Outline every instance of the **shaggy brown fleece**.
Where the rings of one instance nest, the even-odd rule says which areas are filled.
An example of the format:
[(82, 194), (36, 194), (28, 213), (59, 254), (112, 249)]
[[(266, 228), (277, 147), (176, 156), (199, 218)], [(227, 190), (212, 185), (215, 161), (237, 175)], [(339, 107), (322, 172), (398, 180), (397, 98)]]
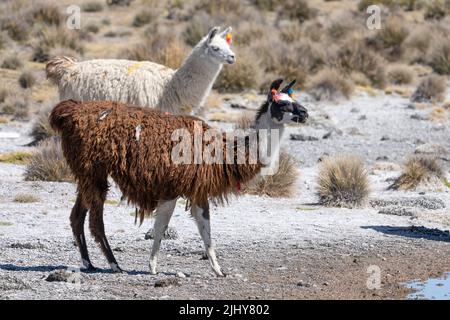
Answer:
[[(62, 134), (62, 145), (65, 157), (78, 183), (78, 191), (87, 206), (102, 200), (108, 187), (106, 178), (110, 175), (130, 202), (138, 206), (142, 211), (154, 211), (158, 200), (174, 199), (179, 196), (187, 198), (189, 204), (205, 205), (210, 197), (221, 202), (227, 199), (227, 195), (236, 191), (240, 183), (245, 183), (257, 174), (262, 166), (258, 164), (228, 164), (224, 163), (214, 164), (174, 164), (171, 159), (172, 148), (179, 143), (170, 139), (174, 129), (187, 129), (193, 135), (195, 122), (200, 123), (204, 131), (210, 128), (206, 123), (194, 117), (169, 115), (147, 108), (140, 108), (115, 102), (96, 101), (83, 103), (70, 100), (59, 103), (50, 114), (50, 123), (53, 129)], [(224, 151), (226, 147), (226, 136), (222, 134)], [(135, 137), (138, 126), (140, 130), (139, 140)], [(209, 143), (203, 140), (203, 148)]]

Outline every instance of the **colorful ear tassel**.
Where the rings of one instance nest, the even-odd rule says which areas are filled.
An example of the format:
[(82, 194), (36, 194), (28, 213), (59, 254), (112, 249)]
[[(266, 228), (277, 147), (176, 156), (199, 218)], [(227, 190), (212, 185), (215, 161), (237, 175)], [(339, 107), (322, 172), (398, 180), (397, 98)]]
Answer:
[(227, 33), (226, 36), (226, 41), (230, 46), (232, 43), (232, 35), (231, 33)]
[(291, 87), (288, 91), (288, 95), (292, 98), (294, 97), (294, 91)]

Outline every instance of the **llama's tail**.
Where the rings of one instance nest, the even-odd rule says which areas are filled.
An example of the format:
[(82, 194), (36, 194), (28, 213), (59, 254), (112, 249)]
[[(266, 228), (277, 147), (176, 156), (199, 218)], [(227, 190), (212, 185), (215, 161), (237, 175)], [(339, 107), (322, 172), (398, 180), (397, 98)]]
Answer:
[(56, 84), (58, 84), (60, 80), (65, 73), (67, 69), (73, 66), (77, 62), (75, 58), (64, 56), (56, 56), (48, 61), (46, 65), (46, 74), (47, 78), (51, 81)]
[(79, 108), (79, 102), (72, 100), (67, 100), (61, 102), (53, 108), (52, 112), (50, 113), (49, 120), (52, 129), (61, 134), (67, 126), (70, 125), (73, 114), (76, 109)]

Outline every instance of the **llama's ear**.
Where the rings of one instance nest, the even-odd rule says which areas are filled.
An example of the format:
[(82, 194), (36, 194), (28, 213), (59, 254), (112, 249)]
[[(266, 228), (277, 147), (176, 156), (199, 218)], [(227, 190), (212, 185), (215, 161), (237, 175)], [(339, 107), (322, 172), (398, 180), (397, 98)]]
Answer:
[(296, 80), (294, 80), (292, 81), (281, 90), (281, 92), (288, 94), (290, 94), (292, 87), (296, 84)]
[(283, 79), (278, 79), (274, 81), (273, 81), (270, 87), (270, 91), (271, 93), (273, 89), (274, 90), (278, 91), (280, 87), (282, 82), (283, 82)]
[(220, 34), (221, 37), (226, 38), (227, 34), (232, 32), (232, 27), (230, 26), (228, 27), (222, 32)]
[(220, 27), (217, 27), (217, 26), (213, 28), (209, 31), (207, 38), (207, 42), (210, 43), (215, 36), (216, 36), (220, 29)]
[(279, 88), (280, 88), (281, 84), (283, 81), (283, 79), (278, 79), (271, 83), (269, 94), (267, 98), (270, 103), (273, 99), (273, 96), (277, 93)]

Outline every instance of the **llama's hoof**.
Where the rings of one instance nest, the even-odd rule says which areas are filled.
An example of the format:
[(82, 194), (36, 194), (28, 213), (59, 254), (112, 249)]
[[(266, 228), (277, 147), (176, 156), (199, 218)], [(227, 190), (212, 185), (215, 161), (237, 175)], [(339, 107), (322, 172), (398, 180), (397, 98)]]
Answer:
[(90, 266), (83, 266), (85, 267), (81, 269), (81, 271), (91, 273), (91, 272), (95, 272), (98, 271), (98, 268), (97, 268), (92, 265), (88, 265)]
[(110, 266), (113, 272), (116, 273), (124, 273), (124, 271), (119, 267), (117, 263), (111, 263)]

